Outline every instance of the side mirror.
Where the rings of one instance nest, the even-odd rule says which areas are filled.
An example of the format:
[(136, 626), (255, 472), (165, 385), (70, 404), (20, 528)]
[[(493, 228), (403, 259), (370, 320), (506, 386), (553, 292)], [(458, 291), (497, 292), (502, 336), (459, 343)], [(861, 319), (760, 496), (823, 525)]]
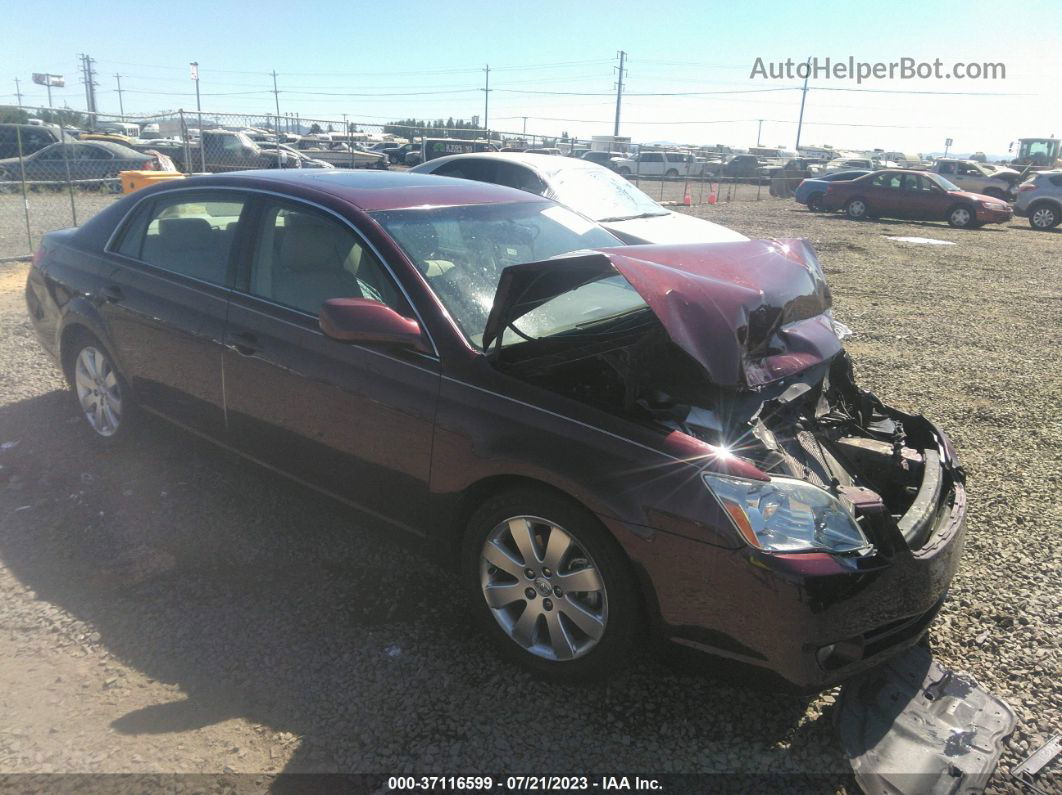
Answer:
[(417, 321), (403, 316), (384, 304), (373, 300), (358, 298), (336, 298), (325, 301), (319, 315), (319, 325), (324, 334), (336, 340), (346, 342), (387, 344), (408, 347), (423, 353), (431, 352)]

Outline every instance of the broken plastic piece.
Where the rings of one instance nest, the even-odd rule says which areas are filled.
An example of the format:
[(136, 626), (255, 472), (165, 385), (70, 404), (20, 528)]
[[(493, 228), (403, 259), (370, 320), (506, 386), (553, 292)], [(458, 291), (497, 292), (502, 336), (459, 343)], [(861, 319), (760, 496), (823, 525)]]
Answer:
[(1013, 731), (1017, 718), (1005, 702), (981, 689), (971, 677), (942, 668), (924, 647), (915, 647), (905, 654), (848, 682), (842, 690), (838, 727), (844, 751), (849, 758), (859, 785), (869, 795), (965, 795), (982, 792), (998, 762), (1004, 738)]

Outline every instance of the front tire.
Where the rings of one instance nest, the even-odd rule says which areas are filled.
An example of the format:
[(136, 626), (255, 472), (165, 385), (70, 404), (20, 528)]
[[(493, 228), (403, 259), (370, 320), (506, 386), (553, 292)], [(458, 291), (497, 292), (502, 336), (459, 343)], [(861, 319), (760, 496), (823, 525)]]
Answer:
[(863, 220), (867, 218), (869, 213), (869, 208), (865, 199), (857, 197), (849, 200), (845, 206), (845, 212), (848, 218), (855, 220)]
[(678, 178), (678, 171), (674, 169), (669, 169), (665, 174), (666, 177), (671, 178)]
[(114, 364), (107, 349), (94, 337), (86, 333), (76, 338), (69, 355), (69, 380), (75, 401), (90, 432), (90, 437), (102, 444), (109, 445), (118, 443), (128, 436), (134, 415), (134, 407), (128, 385)]
[(628, 176), (632, 173), (629, 168), (624, 166), (620, 166), (618, 170), (619, 175)]
[(957, 228), (972, 228), (976, 223), (976, 215), (974, 209), (968, 205), (958, 205), (948, 210), (947, 219), (950, 226)]
[(1033, 204), (1028, 211), (1028, 218), (1030, 226), (1034, 229), (1041, 231), (1047, 231), (1058, 225), (1062, 220), (1062, 216), (1058, 209), (1047, 203)]
[(825, 194), (817, 192), (810, 195), (807, 201), (807, 206), (810, 211), (815, 212), (823, 212), (825, 209), (822, 203)]
[(527, 488), (505, 492), (486, 501), (471, 517), (463, 544), (463, 578), (477, 618), (500, 653), (527, 669), (556, 682), (602, 677), (627, 662), (641, 630), (641, 607), (633, 575), (620, 547), (594, 516), (566, 498), (544, 489)]

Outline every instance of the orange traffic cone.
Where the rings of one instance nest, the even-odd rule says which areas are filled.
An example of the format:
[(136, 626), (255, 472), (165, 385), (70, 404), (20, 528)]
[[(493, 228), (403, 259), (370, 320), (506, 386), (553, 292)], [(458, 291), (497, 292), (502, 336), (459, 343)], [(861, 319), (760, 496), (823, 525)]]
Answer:
[(691, 206), (692, 202), (689, 182), (687, 181), (685, 184), (684, 194), (682, 204), (687, 207)]
[(708, 199), (708, 205), (716, 205), (718, 198), (718, 183), (712, 183)]

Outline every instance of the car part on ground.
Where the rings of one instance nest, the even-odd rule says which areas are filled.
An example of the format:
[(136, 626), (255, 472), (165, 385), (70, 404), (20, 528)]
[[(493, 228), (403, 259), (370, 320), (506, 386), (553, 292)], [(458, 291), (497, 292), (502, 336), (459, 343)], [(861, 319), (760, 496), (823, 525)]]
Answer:
[[(1062, 753), (1062, 734), (1055, 734), (1040, 747), (1034, 751), (1011, 770), (1011, 776), (1022, 783), (1027, 788), (1038, 795), (1047, 795), (1048, 790), (1043, 787), (1050, 786), (1040, 778), (1041, 773)], [(1062, 771), (1052, 770), (1047, 774), (1055, 778), (1062, 776)]]
[(1002, 700), (983, 690), (970, 676), (949, 671), (934, 660), (927, 649), (919, 646), (844, 684), (836, 720), (844, 752), (850, 760), (859, 785), (867, 795), (971, 795), (983, 791), (998, 762), (1005, 738), (1016, 728), (1016, 713)]

